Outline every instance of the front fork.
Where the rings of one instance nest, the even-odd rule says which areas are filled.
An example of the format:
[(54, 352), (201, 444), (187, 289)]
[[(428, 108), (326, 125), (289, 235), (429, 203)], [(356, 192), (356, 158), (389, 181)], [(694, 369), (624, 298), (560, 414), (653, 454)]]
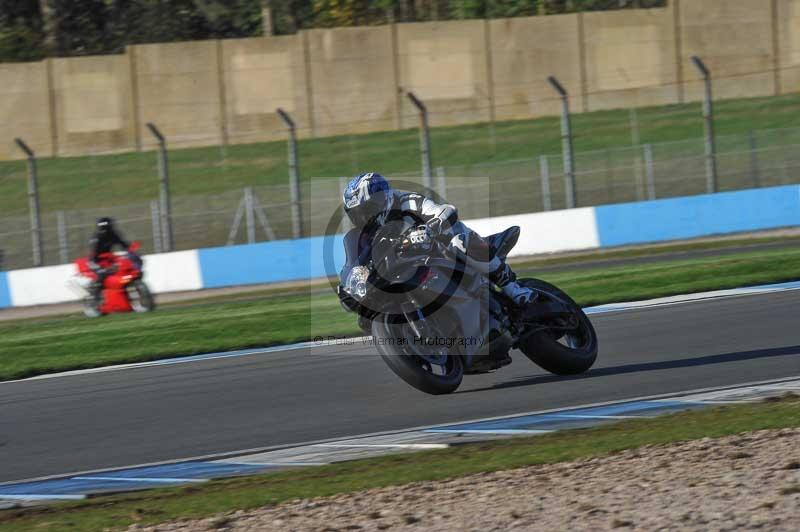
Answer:
[(418, 340), (423, 338), (423, 332), (426, 327), (426, 319), (420, 308), (416, 308), (412, 311), (404, 312), (404, 315), (415, 335)]

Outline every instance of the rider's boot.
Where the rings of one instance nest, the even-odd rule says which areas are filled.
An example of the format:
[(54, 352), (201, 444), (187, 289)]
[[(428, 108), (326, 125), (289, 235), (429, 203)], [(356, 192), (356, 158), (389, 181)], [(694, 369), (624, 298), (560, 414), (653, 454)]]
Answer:
[(494, 283), (503, 290), (506, 296), (510, 298), (518, 307), (522, 308), (536, 299), (537, 295), (535, 291), (516, 282), (516, 275), (510, 267), (504, 261), (499, 267), (488, 275), (490, 281)]
[(102, 302), (102, 291), (105, 278), (104, 270), (98, 266), (93, 268), (94, 273), (97, 277), (92, 282), (89, 286), (88, 290), (91, 298), (95, 304), (99, 306)]
[(90, 296), (94, 303), (99, 305), (102, 300), (102, 281), (96, 280), (90, 284), (89, 289)]

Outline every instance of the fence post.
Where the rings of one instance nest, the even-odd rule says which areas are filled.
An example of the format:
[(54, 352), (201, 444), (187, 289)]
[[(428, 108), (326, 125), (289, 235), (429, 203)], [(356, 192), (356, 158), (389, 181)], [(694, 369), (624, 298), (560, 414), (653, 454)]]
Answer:
[(445, 168), (441, 166), (436, 168), (437, 180), (437, 191), (442, 199), (446, 199), (447, 195), (447, 188)]
[(424, 182), (424, 186), (429, 190), (433, 189), (432, 176), (432, 161), (430, 141), (428, 115), (427, 109), (423, 102), (417, 98), (413, 92), (407, 92), (407, 96), (420, 113), (420, 140), (422, 167), (422, 171)]
[(255, 244), (255, 230), (254, 209), (253, 192), (252, 187), (245, 187), (244, 193), (247, 239), (249, 244)]
[(43, 263), (43, 245), (39, 201), (37, 160), (34, 151), (20, 138), (16, 138), (15, 142), (18, 146), (27, 156), (28, 176), (28, 190), (29, 210), (31, 231), (33, 264), (35, 266), (41, 266)]
[(633, 106), (629, 111), (629, 119), (631, 134), (632, 145), (636, 146), (640, 144), (640, 136), (638, 116), (637, 109)]
[(612, 155), (610, 149), (605, 149), (605, 174), (606, 188), (607, 198), (609, 203), (613, 203), (614, 189), (613, 176), (614, 178)]
[(57, 222), (57, 230), (59, 246), (59, 256), (61, 264), (66, 264), (69, 262), (68, 241), (65, 213), (61, 211), (56, 212)]
[(153, 249), (154, 253), (162, 253), (161, 236), (159, 206), (159, 202), (156, 200), (151, 200), (150, 204), (151, 210), (151, 219), (153, 235)]
[(171, 221), (171, 207), (170, 190), (168, 166), (168, 156), (165, 138), (155, 124), (147, 122), (146, 126), (157, 140), (159, 145), (158, 164), (158, 168), (160, 184), (160, 204), (159, 208), (161, 235), (161, 242), (163, 251), (168, 252), (172, 250), (173, 246), (173, 235)]
[(569, 104), (569, 98), (568, 93), (561, 83), (552, 75), (547, 78), (552, 87), (559, 93), (562, 101), (561, 131), (562, 141), (562, 150), (564, 170), (566, 202), (566, 208), (573, 208), (577, 206), (577, 195), (574, 164), (575, 164), (574, 153)]
[(753, 186), (757, 188), (760, 187), (760, 167), (758, 153), (757, 139), (753, 130), (749, 130), (749, 141), (750, 155), (751, 171), (753, 183)]
[(648, 200), (655, 200), (656, 198), (655, 177), (653, 161), (652, 146), (648, 144), (643, 145), (644, 155), (645, 172), (647, 177)]
[(635, 176), (634, 175), (636, 190), (636, 197), (637, 201), (641, 201), (645, 199), (645, 189), (643, 165), (643, 160), (640, 152), (635, 154), (633, 163)]
[(705, 89), (703, 108), (703, 114), (705, 122), (705, 141), (707, 193), (714, 193), (718, 191), (718, 178), (717, 159), (714, 127), (713, 100), (711, 74), (707, 67), (699, 57), (695, 55), (690, 58), (703, 77)]
[(303, 235), (302, 220), (302, 212), (300, 196), (297, 143), (296, 134), (296, 126), (290, 115), (280, 108), (275, 111), (287, 127), (289, 135), (288, 140), (288, 158), (290, 185), (290, 196), (292, 215), (292, 229), (294, 238), (299, 238)]
[(544, 212), (552, 209), (552, 205), (550, 189), (550, 178), (548, 157), (545, 154), (539, 157), (541, 188), (543, 207)]

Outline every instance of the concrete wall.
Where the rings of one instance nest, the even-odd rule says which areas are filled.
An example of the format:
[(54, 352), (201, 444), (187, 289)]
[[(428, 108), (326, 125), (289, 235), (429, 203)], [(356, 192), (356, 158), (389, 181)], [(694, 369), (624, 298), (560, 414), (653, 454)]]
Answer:
[(714, 77), (715, 98), (730, 98), (775, 95), (775, 60), (772, 0), (681, 0), (679, 4), (679, 20), (682, 55), (681, 66), (687, 100), (701, 100), (703, 91), (700, 75), (689, 59), (692, 55), (699, 55), (712, 72)]
[(514, 119), (556, 114), (560, 112), (561, 104), (546, 79), (547, 75), (555, 75), (573, 96), (571, 104), (576, 111), (583, 110), (581, 60), (581, 48), (577, 36), (579, 32), (578, 17), (573, 15), (557, 15), (545, 17), (525, 17), (493, 20), (489, 22), (489, 29), (496, 118), (501, 119)]
[(397, 101), (395, 73), (395, 56), (393, 52), (393, 27), (389, 26), (341, 28), (303, 32), (308, 48), (308, 59), (313, 100), (314, 135), (324, 136), (350, 132), (359, 132), (391, 129), (397, 126)]
[[(487, 65), (487, 48), (486, 23), (482, 21), (462, 21), (403, 24), (397, 26), (397, 52), (399, 64), (399, 90), (414, 92), (427, 106), (431, 125), (445, 125), (469, 122), (488, 121), (491, 116), (490, 86)], [(403, 126), (418, 124), (416, 108), (404, 97), (402, 101)]]
[(48, 60), (36, 63), (0, 64), (0, 159), (17, 159), (26, 157), (14, 143), (14, 137), (22, 137), (37, 154), (47, 156), (53, 154), (53, 127), (51, 116), (50, 94), (48, 79)]
[(433, 126), (558, 114), (560, 103), (545, 78), (555, 74), (570, 91), (572, 109), (579, 111), (691, 101), (701, 98), (699, 75), (688, 57), (699, 54), (713, 71), (716, 98), (760, 96), (800, 91), (800, 0), (671, 0), (668, 8), (502, 19), (403, 24), (387, 26), (309, 30), (292, 36), (131, 46), (124, 55), (61, 59), (37, 63), (0, 65), (0, 160), (22, 156), (10, 142), (16, 135), (25, 138), (41, 155), (86, 153), (151, 147), (154, 143), (144, 123), (155, 121), (176, 147), (285, 138), (285, 129), (274, 113), (281, 106), (291, 113), (303, 137), (416, 127), (418, 115), (404, 95), (411, 90), (427, 103)]
[(133, 58), (135, 73), (135, 86), (138, 102), (138, 121), (140, 125), (142, 146), (151, 147), (157, 143), (144, 127), (147, 122), (156, 123), (174, 148), (221, 143), (223, 127), (221, 91), (221, 71), (219, 59), (219, 44), (216, 40), (181, 43), (141, 45), (130, 47), (129, 52)]
[(670, 104), (679, 102), (679, 70), (676, 60), (675, 22), (672, 8), (629, 11), (592, 12), (583, 14), (583, 54), (585, 58), (587, 109), (591, 111), (601, 109)]
[(133, 105), (130, 63), (129, 57), (122, 55), (52, 59), (56, 133), (60, 154), (77, 154), (135, 149), (137, 141)]
[(800, 91), (800, 0), (777, 0), (777, 11), (776, 18), (779, 59), (780, 93), (791, 93)]
[(303, 39), (300, 34), (266, 39), (260, 38), (221, 40), (221, 60), (223, 67), (223, 85), (227, 134), (231, 143), (243, 143), (286, 138), (285, 127), (274, 110), (281, 107), (292, 116), (301, 132), (310, 130), (306, 73), (305, 68)]

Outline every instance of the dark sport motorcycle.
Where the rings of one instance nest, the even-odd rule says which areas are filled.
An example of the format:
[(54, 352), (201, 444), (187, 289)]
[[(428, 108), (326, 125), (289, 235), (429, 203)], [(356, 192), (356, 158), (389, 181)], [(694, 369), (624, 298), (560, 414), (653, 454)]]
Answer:
[[(578, 374), (587, 371), (596, 360), (598, 345), (597, 337), (591, 322), (583, 311), (566, 293), (549, 283), (530, 278), (517, 281), (537, 291), (538, 297), (525, 308), (519, 308), (496, 286), (449, 251), (445, 243), (432, 239), (425, 228), (408, 221), (384, 226), (373, 238), (369, 264), (353, 267), (341, 288), (358, 302), (359, 326), (371, 336), (380, 355), (394, 373), (410, 385), (428, 394), (448, 394), (458, 389), (464, 375), (489, 373), (511, 363), (509, 352), (517, 348), (543, 369), (558, 375)], [(488, 238), (493, 253), (504, 259), (519, 239), (520, 227), (512, 227)]]

